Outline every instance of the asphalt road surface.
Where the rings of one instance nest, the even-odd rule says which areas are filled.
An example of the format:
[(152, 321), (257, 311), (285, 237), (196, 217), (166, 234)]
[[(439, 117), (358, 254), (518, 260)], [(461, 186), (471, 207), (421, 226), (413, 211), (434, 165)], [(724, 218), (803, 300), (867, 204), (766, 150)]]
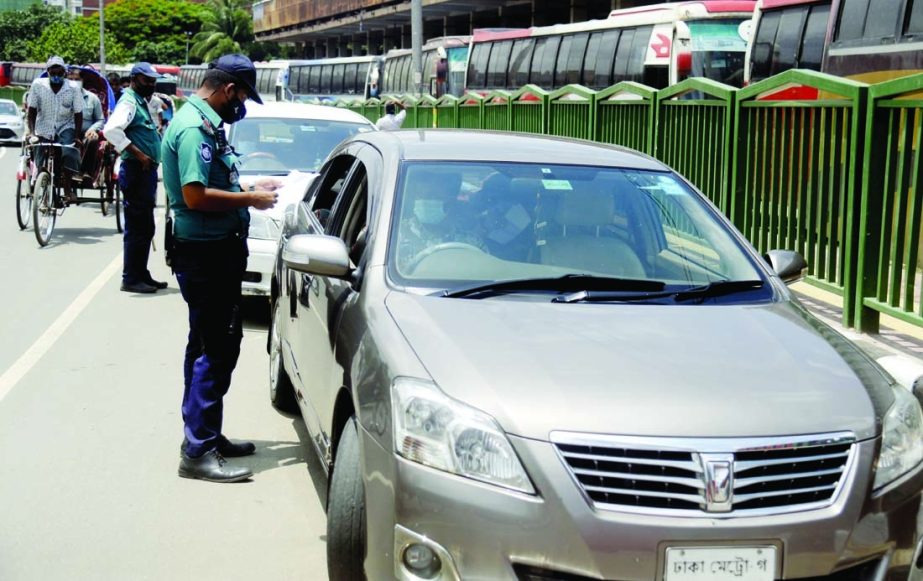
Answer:
[[(264, 301), (247, 301), (243, 350), (225, 406), (225, 433), (232, 438), (248, 438), (257, 444), (257, 455), (233, 461), (249, 465), (255, 474), (250, 483), (214, 484), (177, 477), (181, 439), (182, 358), (187, 327), (185, 306), (160, 251), (151, 254), (150, 267), (156, 279), (169, 281), (170, 288), (155, 295), (133, 295), (120, 292), (121, 242), (113, 216), (103, 217), (96, 204), (67, 209), (58, 220), (51, 245), (40, 249), (31, 230), (20, 231), (15, 220), (15, 171), (19, 148), (1, 147), (0, 152), (0, 314), (0, 580), (145, 580), (325, 579), (325, 519), (320, 492), (325, 485), (322, 469), (309, 453), (302, 420), (277, 413), (268, 402), (266, 339), (268, 308)], [(162, 240), (162, 216), (158, 213), (157, 241)]]

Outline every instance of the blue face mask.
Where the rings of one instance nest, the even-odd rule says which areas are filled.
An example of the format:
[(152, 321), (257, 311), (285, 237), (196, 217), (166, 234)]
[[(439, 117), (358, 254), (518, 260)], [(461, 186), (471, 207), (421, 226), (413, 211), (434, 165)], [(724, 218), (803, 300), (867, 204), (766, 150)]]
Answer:
[(62, 76), (49, 76), (49, 82), (54, 85), (62, 85), (64, 81), (64, 77)]
[(445, 218), (444, 203), (440, 200), (424, 200), (415, 201), (413, 210), (415, 216), (420, 223), (426, 225), (431, 225), (440, 223)]
[(228, 124), (232, 124), (243, 120), (246, 116), (247, 112), (243, 102), (235, 96), (228, 104), (228, 110), (221, 114), (221, 117), (224, 122)]

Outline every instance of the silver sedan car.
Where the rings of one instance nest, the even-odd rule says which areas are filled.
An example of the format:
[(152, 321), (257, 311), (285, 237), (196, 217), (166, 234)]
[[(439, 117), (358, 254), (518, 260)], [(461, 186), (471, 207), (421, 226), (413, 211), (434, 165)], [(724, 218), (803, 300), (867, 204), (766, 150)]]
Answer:
[(12, 143), (18, 145), (22, 143), (23, 136), (25, 129), (24, 119), (21, 113), (20, 108), (14, 101), (7, 99), (0, 99), (0, 143)]
[(860, 350), (806, 312), (786, 287), (807, 265), (797, 253), (779, 250), (760, 256), (707, 199), (680, 176), (652, 158), (628, 150), (585, 142), (512, 134), (434, 130), (358, 134), (335, 149), (303, 201), (287, 211), (272, 288), (273, 315), (269, 342), (272, 402), (304, 417), (312, 447), (329, 472), (327, 543), (330, 579), (708, 580), (843, 579), (921, 579), (923, 416), (917, 395), (899, 386)]

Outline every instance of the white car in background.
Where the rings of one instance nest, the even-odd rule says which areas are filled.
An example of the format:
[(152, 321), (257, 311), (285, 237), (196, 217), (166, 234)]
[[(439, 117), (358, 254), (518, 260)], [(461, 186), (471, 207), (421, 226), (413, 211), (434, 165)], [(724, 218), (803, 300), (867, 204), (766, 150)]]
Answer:
[(273, 102), (262, 105), (247, 101), (247, 118), (231, 126), (228, 140), (241, 158), (239, 166), (241, 183), (246, 186), (263, 177), (276, 177), (284, 182), (277, 205), (269, 210), (250, 209), (251, 221), (248, 240), (249, 258), (242, 289), (245, 295), (268, 296), (284, 212), (287, 206), (301, 201), (307, 189), (330, 152), (344, 139), (356, 134), (375, 130), (374, 124), (364, 117), (352, 111), (334, 107), (282, 102)]
[(13, 100), (5, 99), (0, 99), (0, 143), (8, 143), (21, 144), (24, 132), (24, 121), (19, 107)]

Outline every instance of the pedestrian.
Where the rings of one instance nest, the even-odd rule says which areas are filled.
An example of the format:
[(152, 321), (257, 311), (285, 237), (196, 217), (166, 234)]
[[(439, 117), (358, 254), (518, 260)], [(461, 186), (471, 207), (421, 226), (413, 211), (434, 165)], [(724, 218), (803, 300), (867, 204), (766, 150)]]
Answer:
[(406, 117), (406, 111), (402, 103), (395, 101), (391, 101), (385, 105), (385, 116), (381, 117), (376, 123), (376, 127), (380, 130), (391, 131), (400, 129)]
[(121, 76), (116, 72), (110, 72), (106, 77), (113, 94), (114, 98), (114, 103), (118, 103), (121, 97), (122, 91)]
[(104, 127), (105, 119), (101, 103), (98, 97), (84, 87), (83, 74), (80, 67), (72, 66), (68, 74), (71, 84), (81, 92), (84, 104), (81, 130), (84, 136), (82, 161), (80, 167), (81, 172), (80, 179), (92, 179), (96, 163), (99, 143), (99, 131)]
[(232, 442), (222, 433), (223, 399), (229, 388), (240, 350), (242, 331), (240, 307), (242, 282), (247, 260), (248, 208), (269, 209), (277, 203), (276, 180), (259, 181), (242, 191), (239, 180), (238, 158), (227, 142), (224, 125), (242, 120), (247, 112), (243, 104), (247, 98), (263, 103), (255, 89), (256, 72), (251, 60), (240, 54), (223, 55), (209, 66), (197, 91), (177, 113), (165, 134), (162, 147), (164, 184), (172, 217), (172, 241), (169, 245), (170, 262), (188, 309), (189, 330), (184, 362), (184, 388), (182, 404), (184, 434), (178, 476), (217, 482), (235, 482), (247, 479), (253, 474), (248, 468), (227, 464), (225, 458), (252, 455), (256, 448), (252, 442)]
[(157, 129), (158, 133), (162, 135), (163, 119), (162, 114), (164, 107), (164, 103), (155, 92), (148, 99), (148, 107), (153, 121)]
[(150, 115), (146, 99), (153, 94), (156, 80), (160, 76), (149, 63), (141, 62), (134, 65), (130, 72), (130, 86), (125, 90), (103, 129), (106, 138), (120, 154), (122, 161), (118, 178), (124, 201), (125, 227), (123, 237), (123, 266), (121, 290), (127, 292), (150, 294), (167, 287), (167, 283), (154, 280), (148, 268), (148, 260), (155, 229), (154, 214), (158, 178), (157, 171), (161, 153), (161, 138)]
[[(30, 87), (27, 120), (31, 144), (41, 141), (73, 146), (80, 137), (84, 104), (80, 90), (65, 82), (66, 64), (60, 56), (51, 56), (46, 63), (47, 78), (36, 78)], [(65, 167), (75, 172), (79, 170), (79, 155), (74, 148), (64, 148), (62, 155)], [(76, 203), (77, 199), (70, 180), (64, 180), (65, 198), (68, 203)], [(37, 166), (44, 165), (44, 148), (38, 148), (36, 159)]]
[(161, 99), (163, 106), (161, 118), (162, 120), (162, 132), (165, 131), (173, 117), (174, 110), (174, 106), (172, 97), (162, 93), (158, 93), (157, 96)]

